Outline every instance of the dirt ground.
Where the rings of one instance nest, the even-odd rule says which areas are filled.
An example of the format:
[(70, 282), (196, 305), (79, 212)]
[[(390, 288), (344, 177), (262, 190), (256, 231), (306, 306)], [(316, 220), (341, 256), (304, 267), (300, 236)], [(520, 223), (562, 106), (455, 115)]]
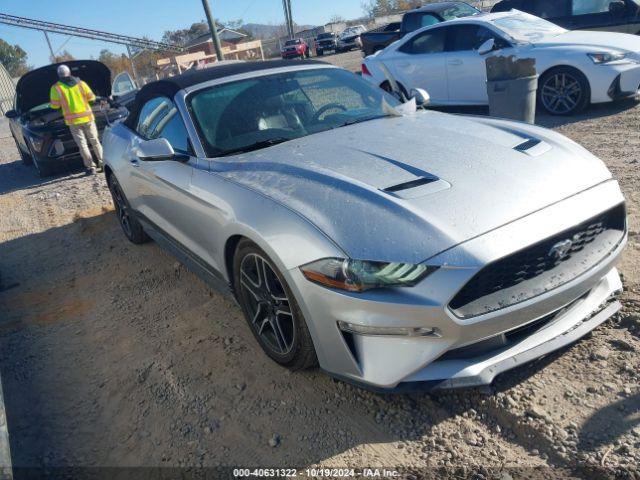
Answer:
[(103, 466), (133, 467), (236, 466), (305, 467), (309, 466), (402, 467), (411, 479), (446, 469), (455, 478), (504, 478), (601, 478), (605, 473), (624, 478), (640, 478), (640, 167), (640, 108), (633, 103), (592, 109), (575, 119), (539, 118), (539, 123), (560, 131), (602, 157), (619, 181), (629, 203), (630, 239), (621, 268), (624, 277), (623, 312), (572, 347), (523, 368), (501, 375), (492, 387), (440, 393), (380, 396), (334, 381), (319, 371), (290, 374), (267, 359), (252, 337), (238, 307), (211, 290), (153, 243), (139, 247), (129, 244), (119, 229), (103, 178), (68, 174), (40, 181), (32, 168), (23, 167), (4, 120), (0, 125), (0, 371), (4, 393), (14, 467)]

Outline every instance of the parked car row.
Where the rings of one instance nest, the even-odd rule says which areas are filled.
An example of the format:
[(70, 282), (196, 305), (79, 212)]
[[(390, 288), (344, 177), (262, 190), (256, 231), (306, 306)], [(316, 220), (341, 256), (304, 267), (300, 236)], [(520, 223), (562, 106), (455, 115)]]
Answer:
[(365, 58), (362, 69), (364, 79), (387, 90), (392, 88), (388, 78), (389, 73), (405, 93), (416, 87), (429, 91), (432, 105), (488, 105), (485, 59), (494, 55), (534, 59), (539, 78), (538, 97), (540, 106), (552, 115), (571, 115), (579, 112), (591, 103), (602, 103), (637, 96), (640, 85), (640, 37), (622, 33), (586, 31), (570, 31), (541, 18), (519, 11), (504, 12), (468, 16), (440, 23), (415, 31), (381, 51)]

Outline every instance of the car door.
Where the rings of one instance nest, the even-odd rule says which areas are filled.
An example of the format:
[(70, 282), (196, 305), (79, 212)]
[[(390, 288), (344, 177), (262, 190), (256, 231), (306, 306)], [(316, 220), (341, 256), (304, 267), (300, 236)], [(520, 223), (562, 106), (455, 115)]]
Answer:
[(385, 64), (390, 70), (392, 75), (408, 90), (412, 88), (424, 88), (430, 93), (432, 104), (446, 104), (448, 100), (446, 73), (445, 30), (439, 27), (434, 27), (411, 37), (400, 46), (393, 57), (389, 61), (385, 60)]
[(446, 33), (446, 65), (449, 101), (455, 104), (488, 104), (488, 98), (486, 84), (487, 79), (485, 62), (486, 58), (478, 53), (478, 48), (489, 39), (494, 39), (501, 55), (510, 55), (506, 50), (512, 46), (508, 42), (486, 27), (478, 24), (464, 24), (445, 27)]
[(571, 0), (571, 25), (571, 29), (582, 29), (612, 31), (626, 33), (628, 32), (628, 24), (626, 15), (622, 13), (618, 14), (614, 13), (610, 10), (611, 0)]
[[(157, 97), (150, 100), (142, 107), (136, 127), (136, 134), (133, 138), (129, 151), (131, 167), (130, 183), (135, 193), (131, 200), (133, 208), (141, 214), (161, 233), (176, 241), (187, 248), (191, 248), (189, 215), (193, 207), (193, 198), (190, 194), (191, 182), (193, 167), (197, 165), (197, 160), (193, 153), (186, 127), (181, 115), (173, 101), (166, 97)], [(172, 146), (176, 153), (187, 156), (188, 160), (179, 161), (175, 160), (150, 161), (139, 158), (138, 149), (143, 142), (164, 137)]]
[(640, 34), (640, 3), (638, 3), (634, 0), (626, 0), (626, 14), (627, 32), (636, 35)]
[(403, 19), (402, 27), (403, 33), (409, 33), (425, 27), (435, 25), (443, 21), (433, 13), (427, 12), (416, 11), (406, 13)]
[(527, 12), (548, 20), (567, 29), (574, 29), (573, 24), (573, 19), (571, 13), (571, 4), (572, 0), (531, 0), (524, 9)]

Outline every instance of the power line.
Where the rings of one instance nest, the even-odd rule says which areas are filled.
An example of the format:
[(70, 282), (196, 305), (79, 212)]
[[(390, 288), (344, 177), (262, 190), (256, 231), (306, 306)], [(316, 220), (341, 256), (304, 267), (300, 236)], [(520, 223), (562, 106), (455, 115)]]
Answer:
[(158, 42), (146, 39), (117, 34), (101, 31), (71, 26), (5, 14), (0, 14), (0, 23), (29, 29), (75, 36), (133, 47), (143, 49), (167, 51), (180, 53), (184, 51), (184, 48), (176, 45), (162, 42)]

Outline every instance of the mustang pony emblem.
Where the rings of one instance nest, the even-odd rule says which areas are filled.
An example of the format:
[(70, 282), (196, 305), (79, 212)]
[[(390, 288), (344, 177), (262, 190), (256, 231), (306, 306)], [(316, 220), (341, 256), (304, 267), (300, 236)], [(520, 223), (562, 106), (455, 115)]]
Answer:
[(549, 251), (548, 255), (556, 260), (561, 260), (567, 257), (573, 246), (573, 240), (567, 239), (553, 245)]

